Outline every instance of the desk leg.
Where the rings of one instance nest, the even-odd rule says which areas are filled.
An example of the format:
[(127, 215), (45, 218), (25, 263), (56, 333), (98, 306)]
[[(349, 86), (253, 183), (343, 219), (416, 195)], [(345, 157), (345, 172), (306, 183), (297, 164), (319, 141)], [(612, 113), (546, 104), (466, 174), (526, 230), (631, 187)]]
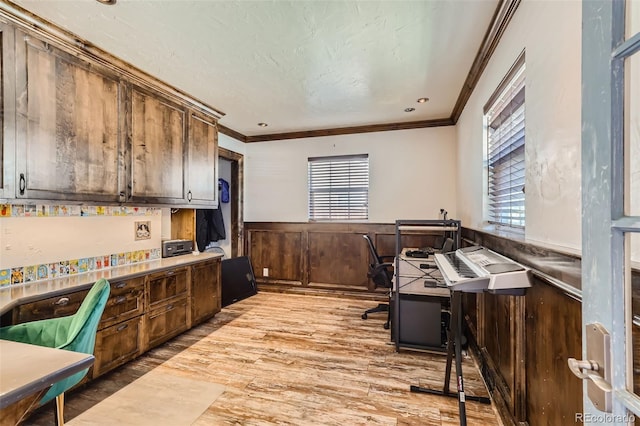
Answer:
[[(451, 307), (452, 315), (448, 332), (447, 347), (447, 360), (443, 390), (441, 391), (410, 385), (410, 392), (426, 393), (457, 398), (459, 406), (460, 426), (466, 426), (466, 411), (465, 404), (466, 400), (474, 401), (486, 404), (491, 404), (491, 398), (468, 395), (464, 394), (464, 388), (462, 368), (462, 307), (462, 292), (456, 291), (452, 293)], [(457, 393), (450, 393), (449, 386), (454, 348), (455, 353)]]
[[(461, 313), (462, 303), (461, 292), (455, 290), (452, 295), (453, 315), (452, 321), (455, 323), (456, 330), (455, 335), (455, 357), (456, 367), (457, 389), (460, 423), (461, 426), (466, 426), (466, 417), (465, 398), (463, 378), (461, 357), (462, 355), (461, 345), (462, 325), (462, 317)], [(446, 382), (446, 386), (448, 386), (448, 379)]]

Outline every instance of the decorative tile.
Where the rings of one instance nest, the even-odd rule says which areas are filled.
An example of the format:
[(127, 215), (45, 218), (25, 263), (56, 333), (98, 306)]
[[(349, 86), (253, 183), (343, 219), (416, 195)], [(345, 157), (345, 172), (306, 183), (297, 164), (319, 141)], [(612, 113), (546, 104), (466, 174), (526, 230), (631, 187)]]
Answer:
[(2, 286), (6, 286), (11, 284), (11, 270), (9, 269), (2, 269), (4, 270), (0, 270), (0, 287)]
[(25, 205), (24, 214), (25, 217), (36, 217), (37, 215), (37, 210), (36, 205)]
[(50, 215), (50, 211), (49, 206), (39, 204), (41, 205), (36, 205), (36, 215), (39, 217), (47, 217)]
[(88, 268), (88, 259), (86, 258), (81, 258), (83, 259), (78, 259), (77, 269), (77, 273), (83, 273), (87, 272)]
[(9, 204), (0, 204), (0, 217), (10, 217), (11, 215), (11, 207), (13, 207)]
[(59, 264), (59, 276), (68, 276), (70, 271), (70, 263), (67, 259), (66, 261), (60, 261)]
[(11, 268), (11, 284), (20, 284), (24, 282), (24, 271), (23, 267), (17, 267), (15, 268)]
[(44, 280), (48, 278), (49, 274), (49, 270), (48, 265), (44, 264), (42, 264), (37, 266), (37, 280)]
[(104, 268), (108, 268), (111, 266), (112, 266), (111, 260), (111, 256), (110, 255), (106, 255), (104, 256), (103, 257), (103, 262), (102, 267)]
[(96, 270), (96, 257), (89, 257), (91, 258), (87, 258), (87, 269), (88, 271), (92, 271)]
[(32, 266), (28, 266), (24, 267), (24, 283), (29, 282), (36, 281), (37, 277), (37, 269), (35, 265), (30, 265)]
[(78, 259), (74, 259), (69, 261), (69, 274), (72, 275), (77, 274), (78, 272)]
[(16, 217), (24, 217), (25, 213), (25, 210), (24, 205), (12, 205), (11, 214), (11, 216)]
[(48, 266), (49, 277), (51, 278), (55, 278), (59, 276), (60, 269), (60, 265), (59, 262), (53, 262), (55, 263), (50, 263)]

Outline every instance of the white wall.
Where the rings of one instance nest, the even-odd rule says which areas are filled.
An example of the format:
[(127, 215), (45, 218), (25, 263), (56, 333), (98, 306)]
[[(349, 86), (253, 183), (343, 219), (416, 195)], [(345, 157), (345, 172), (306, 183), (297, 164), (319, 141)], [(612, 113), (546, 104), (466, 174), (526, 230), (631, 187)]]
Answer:
[[(60, 261), (151, 249), (160, 248), (163, 230), (161, 214), (151, 216), (99, 216), (77, 217), (0, 217), (0, 269), (23, 266), (28, 266)], [(134, 226), (135, 221), (151, 221), (151, 238), (135, 241)]]
[(236, 139), (221, 133), (218, 133), (218, 141), (219, 147), (224, 148), (229, 150), (240, 154), (245, 155), (246, 147), (247, 144), (241, 142)]
[(581, 165), (580, 161), (581, 143), (581, 1), (547, 1), (523, 0), (480, 79), (457, 124), (458, 159), (457, 205), (464, 226), (480, 229), (485, 226), (483, 196), (486, 192), (486, 180), (483, 160), (483, 106), (523, 50), (526, 56), (526, 161), (527, 167), (526, 186), (526, 227), (525, 236), (528, 241), (569, 251), (581, 249)]
[(277, 141), (246, 144), (245, 181), (245, 221), (308, 222), (307, 158), (317, 156), (360, 154), (369, 153), (370, 170), (369, 223), (392, 223), (397, 219), (438, 219), (440, 207), (449, 211), (449, 218), (457, 218), (455, 161), (456, 157), (455, 127), (444, 127), (381, 132)]

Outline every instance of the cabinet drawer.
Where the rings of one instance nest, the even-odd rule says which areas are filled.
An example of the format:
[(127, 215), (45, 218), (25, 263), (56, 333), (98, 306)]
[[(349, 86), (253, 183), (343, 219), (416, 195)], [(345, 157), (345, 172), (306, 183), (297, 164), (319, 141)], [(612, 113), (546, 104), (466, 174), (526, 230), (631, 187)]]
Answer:
[(144, 277), (134, 278), (134, 279), (117, 282), (111, 284), (111, 293), (106, 305), (99, 325), (99, 329), (105, 328), (133, 317), (141, 315), (144, 311)]
[(150, 275), (149, 280), (148, 301), (150, 310), (175, 298), (179, 298), (187, 295), (187, 268), (179, 268)]
[(147, 314), (146, 317), (145, 329), (147, 337), (147, 343), (144, 349), (149, 349), (163, 342), (188, 329), (187, 318), (187, 311), (188, 307), (187, 298), (185, 297), (161, 307)]
[(139, 316), (103, 329), (97, 332), (94, 354), (96, 358), (94, 364), (92, 377), (94, 378), (121, 365), (137, 356), (141, 352), (141, 346), (140, 341), (143, 316)]
[(14, 311), (14, 324), (65, 316), (75, 314), (89, 291), (79, 291), (37, 301), (18, 306)]

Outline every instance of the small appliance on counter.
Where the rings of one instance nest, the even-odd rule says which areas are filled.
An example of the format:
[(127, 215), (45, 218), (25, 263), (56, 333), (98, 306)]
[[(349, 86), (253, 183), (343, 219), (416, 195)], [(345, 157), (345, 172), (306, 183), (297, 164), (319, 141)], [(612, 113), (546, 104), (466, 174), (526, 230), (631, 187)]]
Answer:
[(185, 239), (175, 239), (173, 240), (166, 240), (162, 242), (162, 258), (170, 257), (192, 253), (193, 249), (193, 241)]

